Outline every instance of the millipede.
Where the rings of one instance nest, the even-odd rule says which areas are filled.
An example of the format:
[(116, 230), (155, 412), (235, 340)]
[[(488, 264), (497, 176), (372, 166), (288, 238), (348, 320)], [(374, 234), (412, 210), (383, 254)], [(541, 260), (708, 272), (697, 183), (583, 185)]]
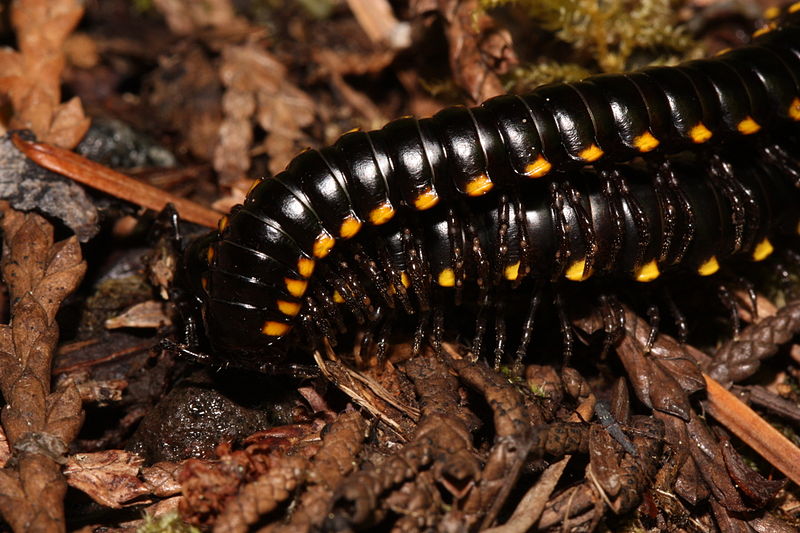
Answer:
[[(192, 243), (185, 254), (184, 273), (202, 313), (205, 331), (215, 357), (237, 364), (252, 363), (266, 370), (278, 370), (292, 347), (325, 338), (333, 341), (349, 320), (374, 326), (392, 316), (416, 316), (434, 332), (441, 328), (441, 317), (466, 303), (477, 306), (502, 303), (503, 295), (531, 285), (577, 282), (594, 277), (627, 277), (645, 284), (672, 270), (708, 277), (736, 255), (757, 262), (770, 255), (782, 233), (798, 233), (800, 85), (800, 2), (785, 9), (753, 35), (752, 44), (706, 59), (618, 74), (596, 75), (577, 82), (548, 84), (523, 95), (501, 95), (475, 107), (450, 107), (429, 118), (400, 118), (375, 131), (349, 131), (330, 147), (302, 152), (277, 176), (256, 180), (243, 203), (220, 220), (218, 230)], [(524, 347), (531, 332), (522, 333)]]

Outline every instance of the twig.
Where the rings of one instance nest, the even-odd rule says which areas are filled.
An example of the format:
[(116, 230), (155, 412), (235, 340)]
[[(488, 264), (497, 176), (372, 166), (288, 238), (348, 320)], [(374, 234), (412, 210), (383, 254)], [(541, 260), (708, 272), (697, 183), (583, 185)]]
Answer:
[(707, 389), (708, 399), (706, 406), (709, 413), (728, 429), (736, 435), (796, 484), (800, 486), (800, 450), (777, 430), (765, 421), (756, 413), (712, 378), (704, 374)]
[(12, 139), (16, 147), (37, 164), (52, 171), (116, 197), (158, 212), (169, 203), (173, 203), (182, 219), (207, 227), (214, 228), (223, 214), (181, 197), (175, 196), (165, 191), (141, 182), (67, 150), (43, 143), (26, 141), (14, 133)]

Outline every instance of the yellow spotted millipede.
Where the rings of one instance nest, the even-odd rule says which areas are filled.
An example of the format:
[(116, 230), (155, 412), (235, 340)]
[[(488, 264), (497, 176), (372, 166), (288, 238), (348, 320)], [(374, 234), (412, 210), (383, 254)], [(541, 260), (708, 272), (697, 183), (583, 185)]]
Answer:
[(744, 47), (707, 59), (625, 73), (593, 76), (579, 82), (544, 85), (522, 96), (504, 95), (473, 108), (452, 106), (426, 119), (400, 118), (375, 131), (346, 133), (332, 146), (300, 153), (280, 175), (256, 181), (244, 201), (219, 222), (219, 230), (193, 243), (186, 252), (184, 275), (195, 297), (214, 356), (223, 361), (252, 364), (269, 371), (280, 367), (291, 347), (324, 337), (333, 339), (341, 325), (341, 307), (368, 324), (389, 313), (424, 315), (443, 299), (456, 309), (468, 290), (472, 303), (488, 301), (504, 287), (516, 288), (533, 281), (584, 280), (592, 276), (629, 276), (641, 282), (651, 281), (670, 269), (712, 275), (723, 261), (740, 254), (758, 262), (770, 254), (779, 233), (797, 231), (800, 178), (798, 126), (800, 119), (800, 6), (799, 2), (782, 11)]

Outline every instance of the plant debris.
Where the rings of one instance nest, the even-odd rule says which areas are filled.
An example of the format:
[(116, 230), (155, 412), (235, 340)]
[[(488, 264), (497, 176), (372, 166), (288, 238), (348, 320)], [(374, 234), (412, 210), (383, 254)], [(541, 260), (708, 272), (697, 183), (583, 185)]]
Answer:
[[(800, 528), (799, 422), (800, 418), (800, 302), (793, 268), (779, 265), (779, 281), (729, 284), (737, 322), (696, 297), (686, 315), (703, 315), (698, 347), (670, 337), (681, 326), (662, 323), (658, 336), (644, 317), (656, 297), (598, 298), (572, 313), (576, 354), (565, 364), (561, 345), (538, 323), (525, 359), (502, 353), (492, 367), (454, 337), (413, 357), (415, 339), (400, 338), (376, 358), (369, 350), (322, 346), (304, 377), (262, 376), (241, 369), (200, 367), (161, 342), (179, 335), (185, 301), (173, 285), (181, 262), (180, 247), (243, 199), (254, 177), (278, 174), (299, 150), (328, 145), (351, 128), (378, 128), (389, 119), (409, 114), (428, 116), (448, 105), (467, 105), (543, 83), (700, 57), (742, 42), (760, 16), (751, 5), (717, 1), (340, 0), (136, 0), (17, 0), (9, 4), (3, 34), (16, 47), (0, 50), (0, 191), (3, 233), (0, 345), (0, 529), (13, 531), (270, 532), (381, 530), (426, 531), (794, 531)], [(354, 342), (365, 349), (370, 334)]]

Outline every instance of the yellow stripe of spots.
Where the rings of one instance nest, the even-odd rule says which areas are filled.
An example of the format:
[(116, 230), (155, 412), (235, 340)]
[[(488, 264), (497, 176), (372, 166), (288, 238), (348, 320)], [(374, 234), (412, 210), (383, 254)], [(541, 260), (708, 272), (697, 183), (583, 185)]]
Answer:
[(732, 48), (728, 47), (726, 47), (716, 53), (716, 54), (714, 55), (718, 57), (726, 54), (732, 50)]
[(552, 168), (552, 164), (546, 159), (540, 154), (533, 163), (528, 164), (525, 168), (525, 175), (532, 178), (539, 178), (547, 174)]
[(485, 194), (491, 190), (494, 185), (490, 178), (485, 174), (480, 174), (480, 175), (471, 180), (466, 186), (465, 191), (468, 196), (477, 197)]
[(332, 236), (325, 231), (323, 231), (316, 239), (313, 245), (313, 256), (319, 259), (327, 256), (330, 251), (333, 247), (335, 243), (335, 241)]
[(277, 304), (279, 311), (285, 315), (290, 316), (294, 316), (298, 314), (302, 305), (298, 302), (291, 302), (282, 300), (278, 300)]
[(776, 27), (774, 23), (770, 23), (770, 24), (765, 25), (753, 32), (752, 37), (755, 38), (759, 37), (763, 35), (772, 31)]
[(382, 203), (371, 211), (370, 210), (369, 216), (370, 222), (374, 225), (380, 225), (386, 223), (394, 216), (395, 212), (393, 207), (389, 201)]
[(660, 141), (652, 135), (649, 131), (645, 131), (644, 133), (634, 138), (633, 142), (635, 147), (641, 152), (647, 152), (651, 151), (657, 147), (660, 143)]
[(705, 262), (699, 267), (697, 271), (699, 275), (703, 276), (707, 276), (711, 275), (715, 273), (719, 270), (719, 264), (715, 256), (712, 256)]
[(795, 2), (788, 8), (788, 12), (790, 13), (794, 13), (800, 10), (800, 2)]
[(441, 271), (438, 276), (437, 280), (439, 285), (443, 287), (451, 287), (455, 286), (455, 274), (452, 268), (446, 268)]
[(578, 154), (581, 159), (587, 162), (593, 162), (597, 160), (604, 155), (603, 150), (596, 145), (592, 144), (583, 150)]
[(576, 261), (569, 266), (565, 273), (565, 277), (570, 280), (575, 281), (583, 281), (588, 278), (590, 274), (585, 272), (586, 262), (585, 258)]
[(491, 179), (485, 174), (481, 174), (468, 183), (465, 191), (468, 196), (482, 196), (488, 192), (491, 191), (494, 186)]
[(339, 304), (345, 303), (345, 299), (338, 290), (334, 290), (332, 297), (333, 302)]
[(302, 257), (297, 260), (297, 268), (298, 272), (302, 277), (306, 278), (310, 277), (314, 270), (315, 266), (315, 261), (308, 258)]
[(767, 19), (772, 19), (777, 18), (780, 14), (780, 8), (776, 6), (773, 6), (766, 8), (763, 13), (764, 18)]
[(700, 144), (705, 142), (709, 140), (712, 136), (712, 132), (701, 122), (696, 125), (690, 130), (689, 135), (691, 139), (694, 143)]
[(265, 321), (263, 326), (261, 330), (263, 334), (270, 336), (281, 336), (287, 333), (291, 329), (291, 325), (285, 323), (273, 321)]
[(737, 126), (738, 131), (744, 135), (747, 135), (755, 133), (759, 131), (761, 127), (752, 117), (748, 116), (740, 122)]
[(419, 194), (414, 201), (414, 207), (418, 210), (425, 210), (430, 208), (436, 205), (439, 201), (439, 196), (433, 189), (429, 188)]
[(765, 237), (755, 248), (752, 254), (753, 261), (761, 261), (770, 255), (774, 250), (773, 246), (770, 241)]
[(789, 108), (788, 113), (791, 118), (796, 121), (800, 121), (800, 98), (794, 98), (791, 103)]
[(400, 277), (401, 284), (407, 289), (410, 285), (410, 279), (406, 272), (401, 272)]
[(520, 260), (515, 263), (507, 266), (504, 270), (504, 275), (507, 280), (514, 281), (518, 279), (520, 266)]
[(229, 218), (226, 214), (219, 219), (218, 224), (218, 230), (221, 234), (224, 231), (227, 226), (229, 221)]
[(351, 215), (348, 215), (343, 221), (340, 228), (340, 236), (344, 239), (348, 239), (356, 235), (360, 231), (362, 224), (358, 219)]
[(649, 262), (641, 267), (636, 271), (634, 276), (636, 281), (643, 282), (649, 282), (654, 280), (659, 277), (660, 273), (656, 260), (654, 259)]
[(305, 280), (301, 280), (290, 278), (284, 278), (285, 283), (287, 290), (291, 295), (299, 298), (305, 293), (307, 286), (308, 282)]

